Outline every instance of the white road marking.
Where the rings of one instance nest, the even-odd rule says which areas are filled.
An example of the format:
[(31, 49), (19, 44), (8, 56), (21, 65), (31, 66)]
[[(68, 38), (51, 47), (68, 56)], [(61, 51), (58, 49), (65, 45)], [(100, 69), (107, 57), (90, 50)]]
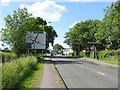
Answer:
[(106, 75), (104, 73), (98, 72), (96, 72), (102, 75)]

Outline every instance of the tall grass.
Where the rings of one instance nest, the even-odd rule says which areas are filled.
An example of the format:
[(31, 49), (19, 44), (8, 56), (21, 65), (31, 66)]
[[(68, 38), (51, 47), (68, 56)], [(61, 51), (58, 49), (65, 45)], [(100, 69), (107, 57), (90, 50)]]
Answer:
[(37, 62), (36, 58), (32, 57), (25, 57), (27, 58), (23, 57), (25, 58), (21, 58), (14, 60), (10, 61), (12, 62), (7, 62), (2, 65), (2, 88), (14, 88), (22, 82), (28, 75), (32, 70), (37, 63)]
[(2, 89), (2, 63), (0, 61), (0, 90)]
[(19, 85), (17, 86), (20, 88), (38, 88), (38, 86), (42, 77), (43, 69), (43, 62), (39, 62), (36, 66), (34, 70), (30, 72), (32, 73)]
[(0, 52), (0, 55), (3, 63), (4, 62), (10, 61), (18, 57), (17, 56), (17, 55), (11, 52)]

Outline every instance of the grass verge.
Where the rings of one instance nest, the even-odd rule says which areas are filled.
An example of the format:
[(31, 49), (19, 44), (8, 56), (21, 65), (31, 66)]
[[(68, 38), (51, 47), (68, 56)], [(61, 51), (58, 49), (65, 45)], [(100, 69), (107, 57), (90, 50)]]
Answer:
[(42, 63), (44, 62), (41, 62), (41, 58), (39, 58), (39, 62), (35, 57), (32, 56), (28, 56), (30, 57), (24, 57), (10, 61), (11, 62), (6, 62), (2, 64), (2, 87), (3, 89), (10, 88), (37, 88), (38, 84), (39, 84), (41, 75), (42, 75), (43, 68), (43, 64)]
[(20, 84), (24, 79), (26, 79), (37, 64), (37, 59), (36, 58), (31, 56), (32, 57), (24, 57), (10, 61), (11, 62), (6, 62), (2, 64), (2, 88), (16, 88), (16, 86)]
[(19, 86), (21, 88), (38, 88), (38, 86), (40, 82), (42, 76), (43, 70), (43, 62), (39, 62), (35, 67), (33, 71), (31, 73)]
[(98, 60), (99, 61), (111, 64), (120, 65), (120, 63), (119, 59), (108, 59), (107, 58)]
[[(95, 59), (98, 61), (107, 63), (116, 65), (120, 65), (120, 60), (118, 59), (111, 59), (105, 58), (103, 59)], [(82, 58), (92, 59), (94, 58), (88, 57), (84, 57)]]

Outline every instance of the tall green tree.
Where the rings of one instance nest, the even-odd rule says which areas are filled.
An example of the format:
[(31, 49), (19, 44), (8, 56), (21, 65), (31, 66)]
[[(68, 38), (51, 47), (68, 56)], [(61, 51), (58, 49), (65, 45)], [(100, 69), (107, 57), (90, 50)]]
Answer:
[(56, 37), (58, 36), (57, 33), (52, 26), (44, 26), (44, 31), (48, 32), (47, 33), (46, 39), (47, 37), (46, 44), (46, 48), (50, 47), (49, 46), (49, 43), (53, 46), (55, 38)]
[(107, 8), (103, 11), (105, 11), (105, 15), (102, 21), (98, 20), (87, 20), (83, 22), (82, 20), (82, 22), (78, 22), (72, 29), (71, 27), (69, 32), (66, 32), (65, 37), (66, 38), (64, 42), (71, 46), (72, 46), (73, 50), (77, 51), (78, 53), (81, 50), (89, 48), (89, 50), (92, 45), (96, 46), (97, 50), (103, 50), (107, 47), (105, 46), (111, 46), (108, 48), (112, 49), (116, 49), (120, 48), (120, 1), (118, 0), (117, 2), (113, 3), (112, 3), (110, 7), (105, 7)]
[(28, 27), (24, 27), (25, 25), (25, 21), (32, 15), (28, 13), (27, 10), (28, 9), (23, 8), (25, 9), (18, 9), (18, 11), (14, 11), (13, 14), (14, 15), (10, 15), (8, 14), (6, 18), (5, 16), (5, 21), (6, 29), (2, 29), (2, 39), (4, 42), (5, 43), (9, 44), (12, 48), (13, 46), (14, 52), (19, 56), (20, 54), (21, 56), (23, 52), (24, 54), (26, 49), (25, 44), (25, 33), (26, 35), (25, 29)]
[(102, 21), (96, 20), (85, 20), (87, 21), (82, 22), (84, 21), (80, 22), (79, 22), (72, 28), (71, 28), (69, 32), (67, 32), (65, 37), (66, 39), (64, 42), (72, 46), (73, 50), (77, 51), (78, 52), (82, 50), (83, 49), (87, 49), (88, 48), (89, 50), (92, 45), (96, 45), (96, 40), (94, 36), (94, 34), (97, 32), (98, 28), (98, 24)]
[[(27, 48), (25, 43), (26, 41), (26, 32), (29, 31), (46, 31), (47, 33), (47, 47), (46, 45), (47, 49), (49, 47), (49, 43), (53, 44), (54, 42), (55, 37), (57, 37), (57, 33), (56, 32), (53, 28), (52, 26), (47, 26), (47, 22), (42, 19), (43, 18), (38, 17), (36, 18), (32, 17), (32, 15), (28, 13), (27, 9), (25, 8), (23, 9), (18, 9), (18, 11), (14, 11), (12, 15), (7, 15), (7, 17), (5, 17), (5, 21), (6, 27), (4, 30), (3, 28), (1, 32), (2, 34), (2, 38), (1, 38), (4, 43), (6, 43), (10, 45), (13, 49), (14, 52), (19, 56), (25, 53), (26, 53), (27, 49), (26, 51)], [(49, 35), (51, 34), (52, 36)]]
[(111, 6), (105, 8), (107, 9), (104, 9), (105, 13), (105, 15), (100, 25), (99, 30), (95, 35), (96, 39), (97, 39), (98, 43), (103, 43), (105, 45), (109, 45), (110, 47), (110, 49), (115, 49), (120, 48), (119, 45), (120, 47), (119, 43), (120, 45), (120, 4), (119, 0), (117, 1), (119, 2), (112, 3)]
[(63, 46), (59, 44), (55, 44), (53, 47), (54, 50), (60, 51), (65, 48)]

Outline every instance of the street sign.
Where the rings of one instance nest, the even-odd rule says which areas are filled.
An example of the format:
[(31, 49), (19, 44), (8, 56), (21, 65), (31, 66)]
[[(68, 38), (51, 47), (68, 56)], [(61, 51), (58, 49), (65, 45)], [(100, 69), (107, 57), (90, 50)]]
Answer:
[(46, 47), (46, 32), (37, 31), (33, 31), (31, 32), (27, 32), (26, 35), (26, 44), (29, 49), (45, 49)]

